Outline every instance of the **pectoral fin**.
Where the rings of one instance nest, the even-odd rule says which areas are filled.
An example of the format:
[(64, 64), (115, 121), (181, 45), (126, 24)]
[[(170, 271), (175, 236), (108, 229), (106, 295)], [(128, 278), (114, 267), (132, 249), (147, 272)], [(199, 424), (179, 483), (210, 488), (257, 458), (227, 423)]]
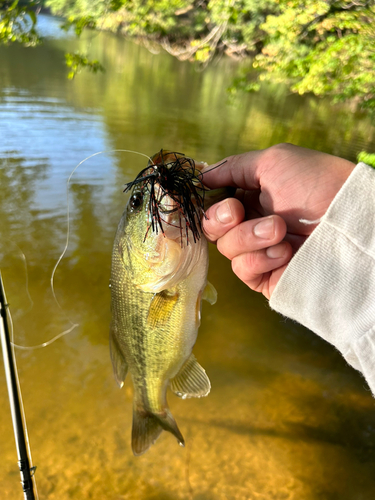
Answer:
[(115, 334), (115, 327), (112, 322), (110, 330), (110, 337), (109, 341), (110, 349), (110, 355), (112, 363), (115, 379), (121, 389), (123, 385), (128, 371), (128, 366), (122, 353), (119, 347)]
[(157, 326), (161, 326), (166, 323), (169, 319), (174, 308), (177, 302), (179, 295), (178, 293), (171, 293), (165, 290), (156, 294), (155, 294), (151, 302), (147, 318), (147, 325), (152, 328), (156, 328)]
[(215, 288), (211, 283), (207, 281), (206, 287), (204, 288), (202, 296), (202, 299), (207, 301), (212, 305), (216, 304), (217, 298), (217, 292)]
[(192, 353), (190, 357), (184, 364), (179, 372), (170, 382), (171, 390), (178, 396), (184, 399), (192, 397), (203, 397), (209, 394), (211, 387), (210, 381), (204, 369), (200, 365)]

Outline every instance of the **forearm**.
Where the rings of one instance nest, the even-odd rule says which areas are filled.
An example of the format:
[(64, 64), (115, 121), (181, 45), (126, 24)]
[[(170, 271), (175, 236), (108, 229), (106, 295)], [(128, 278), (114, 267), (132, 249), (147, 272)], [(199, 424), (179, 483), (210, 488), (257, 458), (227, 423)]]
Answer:
[(373, 393), (375, 394), (375, 170), (362, 163), (357, 166), (335, 198), (320, 223), (290, 262), (272, 295), (270, 302), (271, 307), (282, 314), (304, 325), (337, 347), (351, 365), (363, 373)]

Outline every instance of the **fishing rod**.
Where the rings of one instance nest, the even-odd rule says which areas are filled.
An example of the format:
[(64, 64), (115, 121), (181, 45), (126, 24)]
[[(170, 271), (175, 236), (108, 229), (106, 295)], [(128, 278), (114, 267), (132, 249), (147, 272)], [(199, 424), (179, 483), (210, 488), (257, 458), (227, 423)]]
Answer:
[(6, 379), (12, 420), (18, 459), (18, 463), (25, 500), (35, 500), (33, 476), (36, 468), (30, 468), (30, 462), (27, 449), (26, 436), (22, 414), (18, 388), (16, 370), (10, 338), (7, 317), (7, 311), (8, 305), (6, 299), (1, 272), (0, 270), (0, 311), (1, 315), (0, 324), (0, 333)]

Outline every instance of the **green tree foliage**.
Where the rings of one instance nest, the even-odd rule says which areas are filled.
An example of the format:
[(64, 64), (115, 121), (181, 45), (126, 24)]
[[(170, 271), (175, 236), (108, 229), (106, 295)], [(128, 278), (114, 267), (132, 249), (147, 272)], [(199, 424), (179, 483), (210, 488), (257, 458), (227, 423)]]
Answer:
[[(101, 63), (97, 60), (93, 60), (89, 59), (88, 55), (77, 51), (73, 53), (69, 52), (65, 54), (65, 63), (69, 69), (68, 78), (70, 79), (74, 79), (76, 75), (84, 69), (86, 69), (94, 73), (106, 71)], [(69, 15), (61, 26), (61, 29), (68, 31), (72, 28), (77, 36), (79, 37), (85, 29), (94, 29), (97, 27), (96, 18), (91, 15), (75, 17), (74, 15)]]
[(269, 14), (279, 12), (278, 4), (273, 0), (105, 0), (100, 2), (100, 9), (95, 1), (90, 3), (86, 0), (47, 0), (46, 5), (50, 7), (53, 13), (67, 17), (73, 22), (83, 16), (92, 16), (98, 28), (107, 30), (144, 40), (160, 43), (167, 50), (181, 59), (194, 59), (206, 64), (215, 54), (224, 52), (236, 56), (243, 56), (256, 52), (263, 43), (264, 32), (259, 28)]
[(70, 70), (68, 74), (68, 78), (72, 79), (83, 69), (88, 69), (94, 73), (96, 73), (99, 71), (103, 72), (104, 68), (98, 60), (91, 60), (84, 54), (77, 52), (73, 53), (65, 53), (66, 64)]
[(35, 11), (37, 4), (36, 2), (31, 2), (21, 5), (18, 0), (11, 2), (4, 0), (0, 0), (0, 43), (7, 43), (18, 42), (28, 46), (35, 45), (41, 41), (36, 30), (37, 17)]
[(293, 91), (302, 94), (311, 92), (318, 96), (331, 95), (337, 102), (354, 98), (364, 107), (375, 108), (375, 10), (373, 1), (349, 0), (330, 1), (318, 0), (280, 0), (280, 12), (276, 15), (268, 16), (266, 21), (261, 27), (266, 34), (266, 42), (261, 52), (256, 57), (253, 65), (261, 71), (258, 79), (278, 82), (287, 82)]
[[(231, 88), (232, 92), (257, 90), (262, 81), (286, 83), (292, 91), (302, 94), (310, 92), (318, 96), (332, 96), (335, 101), (354, 99), (363, 107), (375, 108), (375, 0), (46, 0), (45, 5), (51, 8), (52, 12), (66, 17), (65, 28), (73, 26), (78, 36), (85, 28), (110, 30), (148, 43), (153, 42), (160, 44), (169, 52), (180, 59), (196, 60), (205, 66), (216, 54), (225, 53), (235, 57), (253, 57), (253, 68), (235, 81)], [(5, 39), (22, 41), (22, 36), (28, 32), (10, 20), (29, 16), (32, 31), (36, 24), (29, 10), (18, 12), (17, 0), (12, 5), (0, 0), (3, 10), (1, 19), (5, 24), (0, 25), (0, 41)], [(73, 76), (81, 68), (86, 67), (95, 71), (102, 69), (97, 61), (89, 61), (85, 55), (71, 54), (67, 59)], [(28, 43), (26, 37), (22, 43)]]
[(109, 10), (110, 4), (110, 0), (46, 0), (44, 3), (46, 7), (50, 8), (53, 14), (73, 19), (83, 17), (85, 18), (90, 17), (94, 20), (105, 14)]
[(61, 26), (61, 29), (68, 31), (72, 28), (74, 29), (76, 35), (79, 36), (82, 34), (83, 30), (87, 28), (90, 29), (96, 29), (96, 20), (93, 16), (89, 16), (79, 17), (69, 16)]
[[(27, 46), (32, 46), (42, 42), (37, 30), (37, 14), (40, 9), (40, 3), (33, 1), (24, 1), (22, 4), (17, 0), (12, 3), (5, 0), (0, 0), (0, 43), (7, 44), (17, 42)], [(66, 65), (69, 69), (68, 78), (72, 79), (83, 69), (87, 69), (95, 73), (104, 69), (98, 60), (90, 60), (87, 55), (76, 52), (77, 53), (66, 53), (65, 58)], [(92, 16), (81, 16), (79, 17), (70, 16), (61, 27), (66, 30), (73, 27), (78, 37), (86, 27), (92, 29), (96, 27), (96, 19)], [(89, 5), (93, 8), (96, 2), (87, 2), (82, 5), (87, 9)], [(66, 0), (58, 2), (61, 6), (66, 5)], [(75, 2), (71, 0), (70, 5), (74, 6)], [(96, 1), (97, 5), (104, 3)]]

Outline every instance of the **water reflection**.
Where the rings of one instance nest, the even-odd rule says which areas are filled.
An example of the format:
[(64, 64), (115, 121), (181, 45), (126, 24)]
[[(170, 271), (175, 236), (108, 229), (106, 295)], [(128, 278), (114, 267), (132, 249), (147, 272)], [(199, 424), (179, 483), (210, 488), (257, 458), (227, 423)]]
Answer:
[[(368, 119), (344, 106), (331, 107), (323, 100), (286, 95), (282, 87), (268, 87), (260, 94), (245, 96), (230, 104), (225, 90), (242, 65), (226, 59), (202, 72), (165, 54), (152, 55), (143, 48), (108, 34), (94, 35), (80, 41), (58, 34), (36, 49), (0, 48), (0, 155), (1, 265), (14, 318), (16, 340), (27, 345), (39, 344), (69, 327), (71, 322), (80, 324), (72, 333), (43, 350), (18, 352), (19, 369), (41, 499), (148, 499), (333, 499), (374, 498), (375, 486), (373, 471), (375, 435), (375, 406), (361, 376), (348, 367), (333, 348), (308, 331), (271, 312), (265, 300), (249, 290), (232, 275), (229, 263), (211, 247), (210, 279), (219, 291), (218, 306), (204, 305), (203, 319), (195, 354), (211, 378), (213, 389), (208, 399), (182, 401), (169, 394), (169, 403), (188, 444), (183, 451), (166, 432), (147, 454), (135, 460), (130, 451), (132, 392), (129, 380), (121, 392), (114, 383), (108, 353), (109, 296), (108, 285), (112, 239), (125, 202), (121, 187), (146, 165), (144, 159), (133, 154), (115, 152), (92, 157), (75, 172), (70, 184), (70, 240), (68, 250), (55, 275), (55, 291), (63, 310), (54, 302), (49, 282), (54, 265), (64, 247), (66, 235), (66, 179), (78, 163), (95, 152), (126, 148), (152, 154), (164, 146), (212, 162), (232, 154), (286, 140), (354, 159), (360, 149), (374, 149), (374, 130)], [(3, 374), (0, 369), (0, 415), (2, 462), (0, 477), (3, 499), (19, 498), (19, 481)], [(83, 73), (73, 83), (65, 78), (64, 51), (79, 48), (102, 60), (107, 73), (94, 76)], [(15, 243), (27, 257), (30, 300), (27, 292), (23, 257)], [(43, 19), (52, 36), (55, 28)]]

